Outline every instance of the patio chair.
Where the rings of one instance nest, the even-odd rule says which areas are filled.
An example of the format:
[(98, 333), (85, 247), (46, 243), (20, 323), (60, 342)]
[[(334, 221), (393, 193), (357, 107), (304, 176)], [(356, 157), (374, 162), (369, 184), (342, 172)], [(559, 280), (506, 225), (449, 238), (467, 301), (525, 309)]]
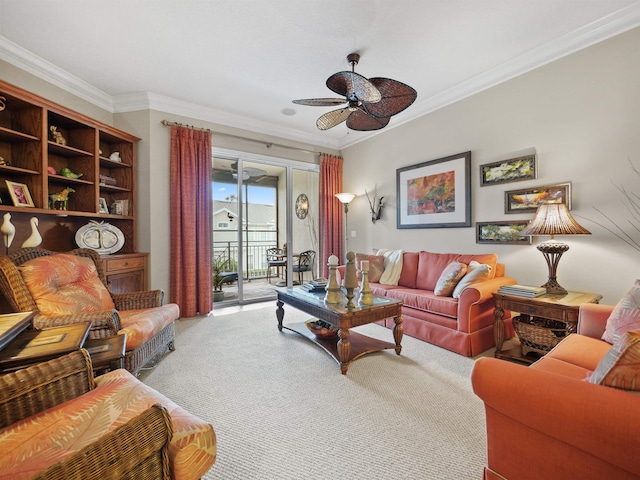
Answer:
[(276, 267), (277, 271), (278, 277), (280, 277), (280, 268), (286, 268), (287, 263), (286, 258), (286, 252), (282, 249), (275, 247), (266, 250), (267, 266), (267, 280), (270, 284), (271, 273), (271, 269)]
[(298, 264), (293, 266), (293, 272), (298, 272), (298, 279), (300, 284), (303, 284), (304, 272), (311, 272), (313, 278), (313, 271), (316, 253), (315, 251), (311, 250), (307, 250), (307, 251), (300, 253), (298, 257)]

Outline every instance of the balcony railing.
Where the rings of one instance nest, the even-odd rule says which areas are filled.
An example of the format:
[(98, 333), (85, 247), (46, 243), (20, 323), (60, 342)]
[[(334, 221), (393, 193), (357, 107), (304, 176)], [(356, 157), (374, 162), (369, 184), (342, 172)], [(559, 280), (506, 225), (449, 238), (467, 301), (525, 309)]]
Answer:
[[(243, 256), (243, 280), (249, 280), (266, 277), (267, 268), (266, 249), (277, 247), (276, 241), (246, 241)], [(233, 241), (213, 241), (213, 258), (224, 258), (232, 271), (236, 271), (239, 261), (240, 253), (237, 242)]]

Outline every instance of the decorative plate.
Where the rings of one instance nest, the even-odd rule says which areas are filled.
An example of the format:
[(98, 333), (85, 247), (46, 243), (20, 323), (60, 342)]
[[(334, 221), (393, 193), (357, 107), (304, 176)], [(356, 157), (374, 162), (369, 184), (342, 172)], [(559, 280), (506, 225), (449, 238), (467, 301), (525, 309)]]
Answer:
[(75, 240), (79, 248), (90, 248), (95, 250), (100, 254), (111, 254), (120, 250), (123, 246), (125, 242), (123, 232), (118, 228), (108, 223), (93, 221), (93, 220), (76, 231)]
[(300, 194), (297, 198), (295, 204), (295, 210), (296, 214), (299, 219), (303, 219), (307, 217), (309, 206), (309, 202), (308, 197), (304, 194)]

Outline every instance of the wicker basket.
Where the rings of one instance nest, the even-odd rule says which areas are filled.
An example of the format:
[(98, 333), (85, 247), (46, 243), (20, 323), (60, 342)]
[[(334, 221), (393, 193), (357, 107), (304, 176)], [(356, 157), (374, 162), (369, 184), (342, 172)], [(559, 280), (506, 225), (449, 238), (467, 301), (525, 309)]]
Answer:
[(567, 325), (562, 322), (536, 317), (518, 316), (513, 319), (513, 325), (520, 341), (522, 356), (532, 352), (542, 355), (546, 354), (564, 338), (568, 335)]

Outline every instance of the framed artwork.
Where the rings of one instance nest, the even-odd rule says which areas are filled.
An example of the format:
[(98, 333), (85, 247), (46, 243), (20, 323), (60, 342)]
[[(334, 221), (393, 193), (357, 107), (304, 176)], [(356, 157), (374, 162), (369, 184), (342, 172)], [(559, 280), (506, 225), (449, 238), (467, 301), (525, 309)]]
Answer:
[(524, 220), (518, 220), (514, 221), (476, 222), (476, 243), (481, 244), (496, 244), (519, 245), (530, 245), (532, 242), (532, 236), (520, 236), (519, 233), (528, 225), (528, 221)]
[(535, 213), (539, 205), (551, 201), (559, 201), (566, 204), (568, 209), (571, 209), (571, 182), (561, 184), (551, 185), (518, 190), (505, 191), (505, 214), (522, 213)]
[(397, 229), (419, 228), (471, 227), (471, 179), (470, 174), (471, 152), (462, 153), (397, 169)]
[(109, 212), (109, 210), (107, 204), (106, 199), (102, 197), (100, 197), (99, 200), (99, 213), (108, 214)]
[(19, 183), (6, 180), (7, 188), (8, 186), (9, 193), (13, 202), (14, 206), (35, 207), (32, 199), (28, 188), (26, 184)]
[(532, 154), (507, 160), (481, 165), (480, 170), (481, 186), (485, 186), (527, 180), (537, 178), (536, 155)]

